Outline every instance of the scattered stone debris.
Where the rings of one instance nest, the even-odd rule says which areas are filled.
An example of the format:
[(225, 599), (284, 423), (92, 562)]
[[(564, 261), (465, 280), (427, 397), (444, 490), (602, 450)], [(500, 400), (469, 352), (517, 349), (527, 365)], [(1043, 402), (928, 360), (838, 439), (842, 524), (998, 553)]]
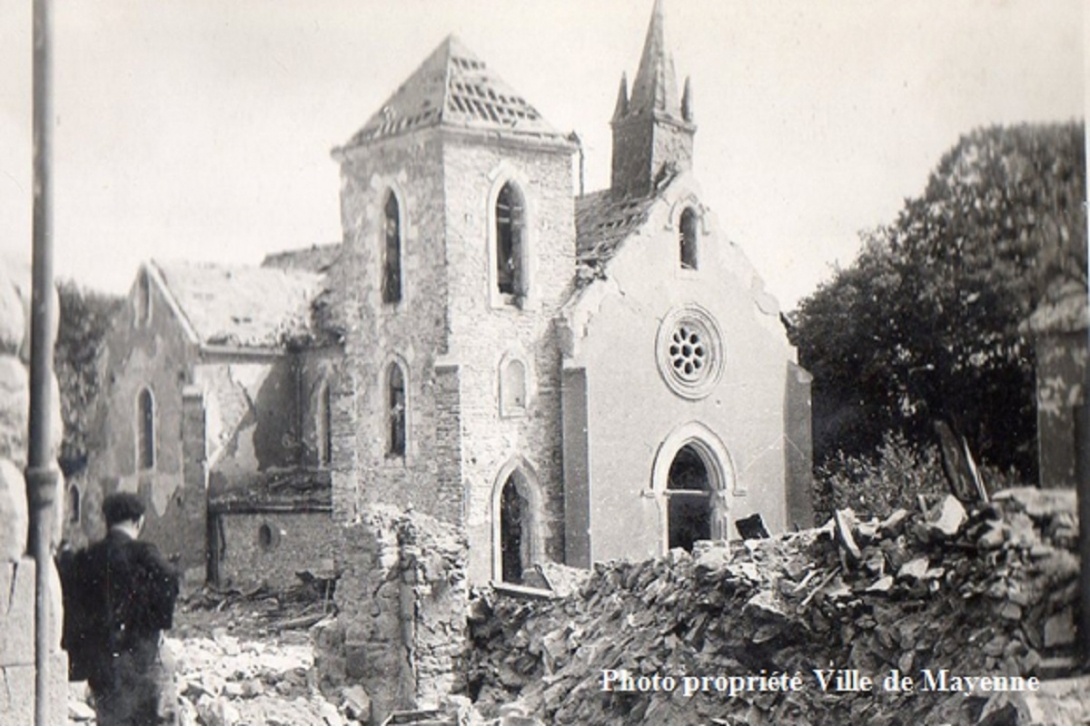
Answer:
[[(921, 512), (897, 511), (884, 520), (859, 521), (845, 510), (822, 528), (727, 548), (702, 544), (692, 556), (680, 550), (650, 562), (598, 564), (584, 585), (569, 598), (529, 601), (486, 590), (477, 593), (470, 617), (471, 648), (466, 662), (469, 695), (487, 719), (516, 714), (554, 724), (952, 723), (969, 725), (983, 718), (991, 693), (952, 690), (952, 676), (1048, 677), (1072, 662), (1078, 562), (1073, 552), (1077, 538), (1074, 495), (1024, 488), (997, 494), (991, 502), (965, 506), (952, 495), (923, 501)], [(880, 681), (894, 672), (926, 686), (927, 673), (936, 681), (931, 690), (823, 691), (814, 670), (843, 669)], [(715, 676), (791, 677), (802, 676), (802, 689), (744, 689), (731, 694), (716, 687)], [(687, 695), (680, 683), (684, 676), (713, 679)], [(1031, 695), (1002, 714), (1041, 709)], [(661, 684), (667, 675), (679, 681), (672, 691)], [(623, 677), (646, 680), (627, 690)], [(993, 702), (992, 714), (1006, 707)]]

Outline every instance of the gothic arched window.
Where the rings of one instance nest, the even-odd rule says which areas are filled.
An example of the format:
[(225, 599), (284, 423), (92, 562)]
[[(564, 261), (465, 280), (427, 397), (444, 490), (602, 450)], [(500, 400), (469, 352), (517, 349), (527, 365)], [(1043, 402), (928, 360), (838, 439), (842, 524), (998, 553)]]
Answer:
[(384, 303), (396, 303), (401, 301), (402, 291), (401, 268), (401, 235), (400, 212), (398, 201), (394, 193), (389, 191), (384, 205), (383, 222), (383, 235), (384, 239), (383, 262), (382, 297)]
[(155, 409), (153, 396), (149, 389), (143, 388), (139, 393), (137, 399), (137, 420), (136, 425), (137, 433), (136, 444), (138, 468), (142, 470), (152, 469), (155, 465)]
[(511, 182), (506, 182), (500, 191), (495, 205), (496, 247), (496, 284), (499, 293), (518, 297), (525, 296), (527, 285), (525, 266), (525, 210), (523, 198), (517, 187)]
[(387, 369), (387, 422), (388, 428), (387, 455), (393, 457), (404, 457), (406, 450), (406, 378), (402, 367), (396, 362), (391, 362)]
[(697, 259), (698, 215), (692, 207), (686, 207), (683, 211), (680, 218), (680, 233), (679, 237), (680, 255), (681, 268), (694, 270), (698, 268)]

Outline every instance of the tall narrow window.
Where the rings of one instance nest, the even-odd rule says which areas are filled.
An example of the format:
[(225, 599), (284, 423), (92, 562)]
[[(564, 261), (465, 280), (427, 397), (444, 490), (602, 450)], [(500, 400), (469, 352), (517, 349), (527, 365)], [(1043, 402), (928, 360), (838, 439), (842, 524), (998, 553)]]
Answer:
[(523, 257), (524, 235), (524, 206), (520, 191), (509, 181), (501, 189), (497, 198), (495, 211), (496, 233), (496, 278), (498, 291), (502, 294), (517, 296), (526, 295), (526, 283)]
[(404, 456), (406, 449), (406, 389), (405, 376), (401, 366), (396, 363), (391, 363), (388, 368), (387, 373), (388, 405), (388, 441), (387, 452), (388, 456), (397, 457)]
[(138, 278), (137, 287), (137, 323), (142, 326), (149, 323), (151, 315), (151, 299), (150, 282), (146, 272), (141, 271)]
[(81, 519), (81, 496), (80, 491), (75, 484), (69, 486), (68, 491), (68, 519), (71, 524), (79, 524)]
[(384, 247), (382, 293), (383, 303), (396, 303), (401, 301), (401, 232), (399, 206), (396, 196), (392, 192), (388, 192), (384, 208)]
[(687, 207), (682, 213), (680, 219), (680, 263), (682, 268), (695, 270), (698, 266), (697, 257), (698, 215), (692, 207)]
[(327, 383), (322, 386), (319, 398), (318, 437), (319, 464), (326, 467), (331, 463), (332, 455), (332, 404), (330, 387)]
[(152, 469), (155, 465), (155, 419), (154, 402), (151, 392), (146, 388), (141, 390), (138, 396), (137, 410), (137, 455), (139, 469), (143, 470)]

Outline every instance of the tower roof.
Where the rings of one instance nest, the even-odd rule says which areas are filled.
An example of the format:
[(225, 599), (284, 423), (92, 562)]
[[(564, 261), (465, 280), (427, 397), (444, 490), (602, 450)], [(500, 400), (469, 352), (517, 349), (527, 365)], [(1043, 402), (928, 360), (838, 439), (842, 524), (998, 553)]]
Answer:
[(628, 107), (630, 114), (642, 114), (649, 111), (664, 113), (672, 117), (681, 119), (681, 110), (672, 55), (666, 49), (664, 29), (663, 0), (656, 0), (648, 28), (637, 74), (633, 84)]
[(565, 140), (566, 136), (553, 128), (532, 105), (493, 72), (454, 35), (449, 35), (350, 140), (347, 147), (403, 134), (416, 129), (439, 126), (498, 132), (509, 137)]

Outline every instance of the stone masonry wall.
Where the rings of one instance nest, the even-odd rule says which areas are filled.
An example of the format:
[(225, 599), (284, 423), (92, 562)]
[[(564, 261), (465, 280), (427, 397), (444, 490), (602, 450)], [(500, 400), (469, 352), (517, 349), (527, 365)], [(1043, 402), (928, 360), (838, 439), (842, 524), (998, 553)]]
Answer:
[[(417, 509), (454, 523), (461, 519), (461, 492), (436, 489), (435, 484), (439, 465), (431, 449), (437, 437), (436, 385), (435, 362), (447, 348), (446, 285), (443, 248), (443, 173), (438, 135), (426, 132), (348, 151), (342, 163), (342, 221), (346, 251), (333, 286), (346, 322), (345, 365), (350, 377), (334, 390), (334, 452), (354, 452), (352, 476), (334, 472), (334, 511), (348, 518), (354, 513), (346, 503), (389, 503)], [(401, 301), (383, 304), (381, 291), (384, 203), (390, 190), (398, 198), (401, 238)], [(395, 361), (403, 367), (406, 385), (407, 435), (405, 456), (388, 455), (389, 435), (387, 369)]]
[[(570, 293), (575, 267), (575, 238), (570, 149), (458, 138), (444, 145), (445, 192), (447, 213), (446, 250), (450, 315), (450, 360), (459, 364), (462, 461), (467, 529), (470, 546), (469, 578), (476, 584), (500, 576), (493, 571), (497, 495), (511, 469), (518, 469), (538, 492), (539, 510), (533, 513), (542, 542), (535, 546), (538, 556), (562, 562), (564, 548), (561, 423), (561, 366), (555, 318)], [(524, 197), (527, 295), (518, 305), (506, 304), (493, 293), (494, 202), (501, 186), (509, 180), (516, 184)], [(526, 367), (526, 400), (523, 412), (500, 412), (500, 364), (512, 358), (520, 359)]]
[(468, 592), (465, 574), (466, 542), (453, 526), (416, 512), (403, 513), (392, 507), (380, 506), (362, 509), (358, 520), (341, 528), (342, 543), (335, 562), (340, 573), (335, 599), (339, 611), (336, 620), (319, 625), (314, 632), (316, 664), (324, 681), (361, 685), (371, 700), (370, 724), (379, 724), (394, 710), (437, 708), (446, 696), (463, 689), (460, 663), (464, 653)]
[[(253, 588), (263, 583), (274, 589), (287, 588), (301, 583), (295, 573), (306, 570), (315, 571), (332, 569), (334, 553), (339, 542), (339, 529), (333, 526), (328, 512), (272, 512), (266, 513), (220, 514), (224, 550), (219, 560), (220, 586), (245, 589)], [(268, 540), (263, 540), (261, 529), (267, 525)]]
[[(26, 464), (26, 448), (29, 384), (28, 372), (30, 272), (26, 266), (6, 264), (0, 267), (0, 600), (0, 724), (32, 724), (34, 720), (35, 688), (35, 593), (36, 562), (25, 555), (29, 516), (23, 468)], [(61, 625), (63, 616), (59, 579), (51, 564), (50, 587), (46, 595), (51, 613), (50, 626), (49, 691), (45, 724), (63, 724), (67, 717), (67, 656), (60, 648)], [(61, 438), (60, 402), (55, 381), (51, 409), (53, 455), (59, 449)], [(52, 531), (54, 544), (60, 537), (64, 499), (63, 479), (58, 478)]]

